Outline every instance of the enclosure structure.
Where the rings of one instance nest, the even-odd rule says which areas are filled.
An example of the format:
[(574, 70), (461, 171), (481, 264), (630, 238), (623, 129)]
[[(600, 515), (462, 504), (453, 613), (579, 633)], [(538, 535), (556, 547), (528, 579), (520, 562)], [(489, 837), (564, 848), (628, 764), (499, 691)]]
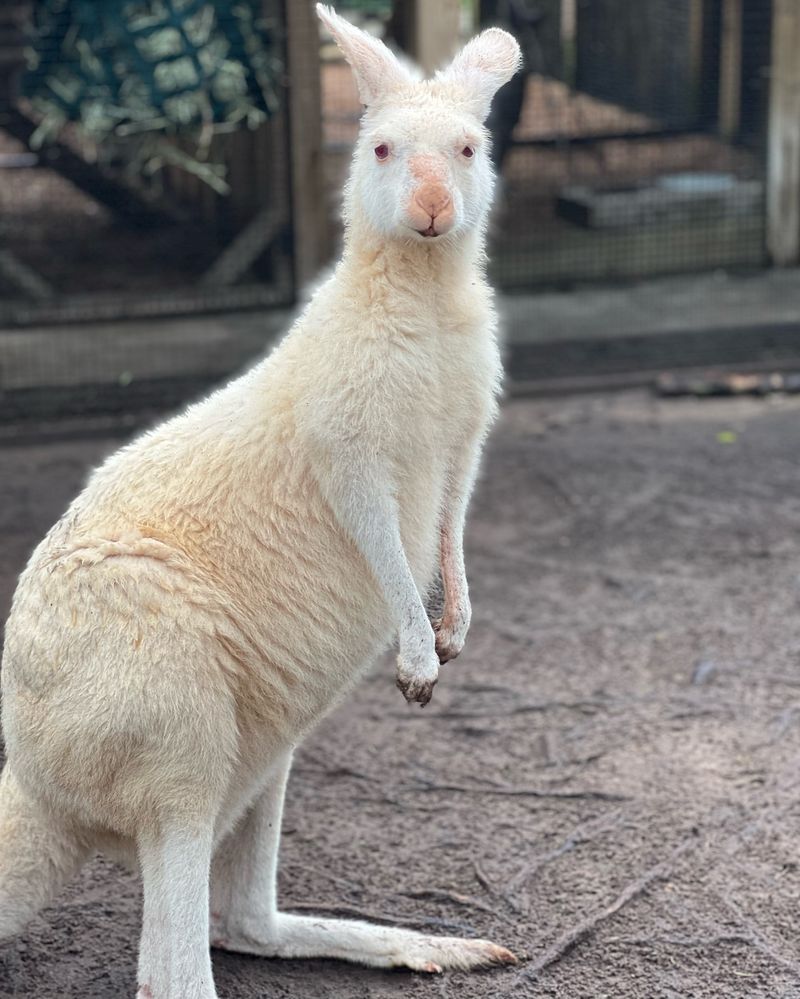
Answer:
[[(332, 251), (331, 225), (361, 109), (349, 71), (337, 50), (319, 34), (310, 0), (154, 0), (96, 5), (82, 0), (8, 0), (0, 14), (0, 322), (172, 312), (285, 303)], [(344, 13), (434, 70), (472, 30), (497, 22), (515, 32), (525, 53), (525, 71), (499, 94), (490, 122), (501, 186), (493, 227), (494, 276), (503, 288), (518, 289), (715, 268), (790, 262), (799, 255), (797, 136), (791, 134), (796, 14), (784, 0), (441, 0), (341, 0)], [(328, 204), (319, 199), (323, 177)], [(320, 115), (326, 144), (320, 149)]]
[(313, 79), (303, 64), (312, 8), (279, 0), (167, 0), (95, 4), (80, 0), (10, 0), (0, 14), (0, 325), (67, 319), (84, 320), (286, 303), (294, 299), (297, 188), (304, 187), (304, 204), (313, 203), (313, 185), (292, 176), (291, 136), (302, 129), (297, 149), (308, 150), (317, 105), (302, 119), (308, 84), (298, 82), (296, 96), (287, 81)]
[[(756, 267), (768, 263), (767, 160), (774, 11), (769, 0), (537, 0), (486, 0), (460, 6), (462, 36), (479, 25), (500, 24), (517, 34), (525, 54), (525, 71), (499, 94), (490, 121), (502, 183), (493, 228), (493, 265), (496, 282), (508, 289), (623, 279), (724, 267)], [(352, 139), (359, 107), (346, 70), (332, 50), (323, 48), (324, 117), (331, 190), (337, 187), (348, 139)], [(353, 13), (375, 31), (414, 50), (415, 32), (406, 30), (412, 6), (436, 22), (453, 23), (453, 16), (443, 7), (395, 2), (365, 4), (352, 0)], [(437, 52), (440, 61), (449, 53), (446, 43)], [(420, 48), (417, 54), (430, 63), (430, 55)]]
[[(340, 195), (362, 111), (349, 68), (316, 19), (312, 0), (5, 0), (0, 13), (0, 409), (16, 394), (10, 413), (28, 409), (27, 386), (45, 388), (51, 407), (66, 382), (81, 386), (76, 407), (89, 397), (82, 386), (95, 385), (95, 408), (126, 404), (150, 374), (152, 398), (167, 406), (237, 370), (268, 344), (269, 309), (297, 302), (302, 286), (336, 255)], [(498, 94), (490, 122), (500, 183), (491, 229), (492, 280), (503, 292), (531, 292), (667, 275), (800, 263), (800, 7), (795, 0), (354, 0), (337, 0), (341, 12), (434, 72), (475, 30), (496, 23), (514, 31), (525, 53), (525, 70)], [(111, 321), (200, 314), (225, 316), (223, 330), (173, 324), (168, 335), (146, 327), (130, 333), (131, 351)], [(185, 378), (184, 394), (167, 389), (166, 381)], [(64, 334), (39, 331), (48, 322)], [(20, 357), (27, 371), (15, 381)]]

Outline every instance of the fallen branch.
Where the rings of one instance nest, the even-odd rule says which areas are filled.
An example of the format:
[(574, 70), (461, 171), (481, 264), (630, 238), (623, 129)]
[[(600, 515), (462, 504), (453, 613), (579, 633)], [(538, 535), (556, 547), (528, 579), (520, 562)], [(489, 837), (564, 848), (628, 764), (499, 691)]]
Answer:
[(644, 894), (650, 886), (657, 882), (668, 878), (672, 871), (675, 860), (687, 850), (696, 841), (693, 839), (685, 841), (676, 848), (669, 859), (657, 864), (640, 877), (626, 886), (609, 906), (590, 915), (565, 933), (536, 961), (531, 963), (521, 972), (519, 977), (527, 979), (538, 977), (543, 971), (560, 961), (578, 945), (592, 936), (599, 926), (618, 912), (629, 903)]

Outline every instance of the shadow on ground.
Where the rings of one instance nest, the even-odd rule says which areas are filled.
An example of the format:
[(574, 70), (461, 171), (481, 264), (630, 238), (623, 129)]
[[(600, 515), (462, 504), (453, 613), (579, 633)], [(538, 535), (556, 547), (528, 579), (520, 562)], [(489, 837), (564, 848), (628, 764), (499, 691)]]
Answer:
[[(385, 662), (301, 749), (290, 785), (281, 868), (281, 896), (286, 908), (371, 917), (438, 932), (489, 935), (528, 959), (516, 970), (438, 978), (366, 970), (331, 962), (277, 962), (214, 954), (219, 996), (359, 999), (391, 997), (690, 997), (797, 997), (800, 828), (800, 462), (798, 458), (798, 400), (656, 401), (632, 394), (508, 404), (491, 444), (470, 523), (468, 557), (475, 614), (468, 650), (446, 669), (428, 710), (408, 708), (394, 687), (391, 666)], [(133, 996), (140, 898), (136, 881), (98, 860), (19, 939), (0, 947), (0, 997)], [(116, 442), (96, 440), (7, 448), (0, 450), (0, 601), (4, 613), (26, 554), (74, 494), (85, 474)]]

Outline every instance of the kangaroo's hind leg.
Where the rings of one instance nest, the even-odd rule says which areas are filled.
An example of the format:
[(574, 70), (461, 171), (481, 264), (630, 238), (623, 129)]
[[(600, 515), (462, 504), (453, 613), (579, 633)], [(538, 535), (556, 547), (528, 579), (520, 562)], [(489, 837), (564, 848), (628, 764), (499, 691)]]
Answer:
[(209, 950), (209, 874), (212, 852), (213, 822), (177, 822), (140, 834), (138, 845), (144, 893), (143, 922), (138, 971), (138, 999), (216, 999)]
[(88, 857), (91, 847), (89, 840), (76, 829), (53, 818), (30, 799), (19, 785), (10, 768), (7, 764), (0, 777), (0, 941), (17, 934), (30, 920), (79, 869)]
[(376, 967), (405, 967), (420, 971), (436, 972), (446, 969), (468, 969), (496, 964), (512, 964), (517, 960), (508, 950), (486, 940), (437, 937), (395, 927), (374, 925), (366, 922), (281, 913), (276, 906), (275, 878), (282, 806), (291, 757), (288, 753), (282, 760), (277, 761), (269, 782), (240, 825), (219, 846), (212, 870), (212, 945), (234, 951), (272, 957), (300, 958), (315, 957), (341, 959)]

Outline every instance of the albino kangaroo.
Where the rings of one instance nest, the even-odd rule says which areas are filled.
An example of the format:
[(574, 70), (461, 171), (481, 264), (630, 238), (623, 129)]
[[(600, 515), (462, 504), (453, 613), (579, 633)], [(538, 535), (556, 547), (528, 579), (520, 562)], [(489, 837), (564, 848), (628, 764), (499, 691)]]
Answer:
[[(353, 67), (366, 109), (345, 199), (346, 238), (342, 260), (277, 350), (250, 372), (118, 452), (106, 462), (33, 554), (21, 578), (7, 627), (3, 666), (3, 722), (9, 761), (0, 780), (0, 939), (16, 933), (96, 849), (140, 869), (145, 897), (138, 975), (138, 999), (214, 999), (209, 945), (262, 956), (341, 958), (379, 967), (400, 966), (429, 972), (515, 961), (511, 952), (484, 940), (444, 939), (365, 923), (282, 914), (276, 908), (275, 877), (282, 803), (293, 748), (398, 635), (397, 683), (409, 701), (428, 702), (440, 666), (461, 651), (470, 617), (461, 535), (478, 456), (493, 414), (500, 371), (491, 294), (484, 277), (484, 234), (493, 187), (485, 120), (493, 94), (518, 69), (519, 49), (512, 36), (494, 28), (478, 36), (433, 80), (419, 81), (381, 44), (321, 5), (317, 10)], [(422, 602), (439, 564), (446, 589), (443, 618), (431, 626)]]

